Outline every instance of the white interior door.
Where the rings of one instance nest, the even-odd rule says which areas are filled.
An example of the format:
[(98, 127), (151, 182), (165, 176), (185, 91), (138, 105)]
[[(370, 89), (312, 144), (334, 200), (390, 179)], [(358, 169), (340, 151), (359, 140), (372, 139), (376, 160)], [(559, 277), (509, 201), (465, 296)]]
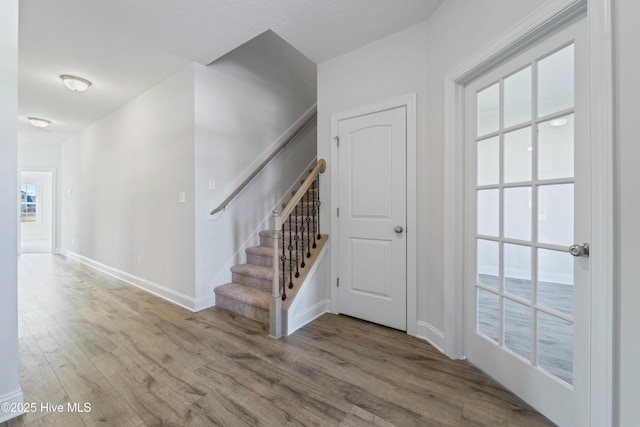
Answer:
[(53, 172), (23, 171), (20, 174), (20, 253), (39, 252), (52, 252), (53, 232)]
[(574, 247), (575, 256), (570, 255), (570, 246), (589, 242), (590, 229), (589, 202), (588, 77), (586, 73), (586, 24), (579, 22), (533, 47), (469, 85), (466, 90), (465, 168), (467, 175), (465, 187), (466, 218), (465, 231), (465, 353), (470, 361), (498, 380), (553, 421), (563, 426), (587, 425), (583, 418), (588, 414), (589, 312), (589, 258), (580, 255), (581, 247)]
[(407, 119), (405, 106), (338, 121), (339, 151), (339, 309), (341, 313), (405, 331), (407, 326), (406, 298), (407, 290), (406, 197), (406, 179)]

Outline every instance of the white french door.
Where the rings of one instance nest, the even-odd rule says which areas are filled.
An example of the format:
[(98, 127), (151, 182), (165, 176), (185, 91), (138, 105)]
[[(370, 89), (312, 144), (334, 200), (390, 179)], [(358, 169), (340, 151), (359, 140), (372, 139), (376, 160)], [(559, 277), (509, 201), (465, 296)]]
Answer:
[(526, 50), (508, 62), (495, 68), (466, 87), (465, 164), (465, 327), (464, 344), (468, 359), (555, 422), (563, 426), (584, 425), (582, 418), (588, 414), (589, 314), (589, 270), (588, 247), (590, 224), (589, 212), (590, 176), (589, 172), (588, 95), (586, 24), (583, 20)]

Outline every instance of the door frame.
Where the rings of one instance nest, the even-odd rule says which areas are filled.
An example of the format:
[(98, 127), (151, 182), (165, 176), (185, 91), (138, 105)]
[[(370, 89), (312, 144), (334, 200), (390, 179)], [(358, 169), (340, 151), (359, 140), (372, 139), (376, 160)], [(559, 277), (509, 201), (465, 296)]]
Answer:
[[(407, 335), (418, 336), (417, 307), (417, 158), (416, 125), (417, 121), (416, 106), (416, 93), (406, 95), (361, 106), (331, 115), (331, 162), (330, 166), (331, 176), (331, 206), (337, 207), (339, 200), (339, 183), (338, 158), (339, 154), (338, 145), (334, 137), (338, 134), (338, 125), (339, 121), (370, 114), (381, 111), (402, 107), (406, 108), (407, 142), (406, 152), (407, 162), (406, 174), (407, 192), (407, 225), (406, 229), (407, 255)], [(337, 287), (337, 281), (339, 270), (339, 224), (337, 214), (334, 210), (331, 214), (331, 229), (337, 237), (330, 239), (331, 249), (331, 313), (339, 313), (339, 295)]]
[(591, 307), (589, 376), (589, 421), (592, 426), (612, 426), (614, 413), (613, 401), (614, 387), (613, 371), (614, 351), (614, 223), (613, 123), (612, 0), (550, 0), (497, 40), (452, 70), (445, 78), (445, 146), (445, 288), (444, 351), (451, 358), (464, 358), (463, 332), (464, 322), (464, 181), (464, 90), (466, 84), (548, 35), (573, 19), (587, 13), (589, 53), (589, 96), (591, 167), (591, 240), (590, 279)]
[[(28, 173), (32, 172), (37, 173), (51, 173), (51, 253), (54, 254), (59, 253), (59, 249), (57, 247), (57, 195), (57, 172), (55, 168), (28, 168), (26, 169), (19, 169), (17, 174), (18, 188), (18, 194), (19, 196), (22, 180), (22, 173)], [(19, 255), (23, 253), (22, 248), (22, 237), (20, 215), (18, 215), (17, 230), (17, 254)], [(20, 208), (19, 197), (18, 195), (18, 214)]]

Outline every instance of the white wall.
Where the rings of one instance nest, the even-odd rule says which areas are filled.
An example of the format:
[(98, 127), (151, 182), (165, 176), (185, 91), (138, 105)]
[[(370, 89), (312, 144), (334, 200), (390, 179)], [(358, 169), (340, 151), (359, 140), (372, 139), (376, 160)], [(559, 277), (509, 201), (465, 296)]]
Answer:
[[(427, 323), (433, 330), (442, 332), (444, 323), (443, 240), (444, 136), (444, 77), (454, 67), (509, 29), (542, 4), (545, 0), (488, 0), (480, 2), (471, 2), (464, 0), (446, 0), (429, 20), (359, 49), (318, 65), (318, 156), (330, 160), (331, 147), (331, 115), (354, 107), (411, 93), (417, 93), (417, 139), (418, 297), (418, 321)], [(329, 183), (331, 178), (328, 172), (323, 178), (322, 200), (329, 200)], [(325, 216), (322, 226), (328, 229), (329, 223)]]
[[(213, 303), (213, 287), (229, 282), (231, 278), (230, 267), (234, 264), (245, 261), (244, 248), (258, 244), (257, 230), (269, 228), (266, 219), (288, 189), (307, 168), (316, 156), (316, 137), (315, 126), (311, 126), (295, 141), (215, 220), (209, 219), (209, 212), (218, 206), (254, 169), (276, 146), (275, 142), (316, 102), (316, 64), (309, 60), (274, 33), (269, 30), (206, 67), (196, 66), (195, 72), (196, 114), (195, 148), (196, 290), (200, 306), (205, 307)], [(215, 180), (215, 190), (209, 189), (209, 180)]]
[[(0, 200), (0, 287), (0, 402), (22, 402), (22, 394), (18, 380), (18, 329), (17, 306), (17, 136), (17, 94), (18, 44), (18, 0), (6, 0), (0, 3), (0, 77)], [(0, 423), (16, 415), (0, 409)]]
[[(20, 141), (18, 145), (18, 169), (21, 171), (48, 171), (52, 170), (54, 173), (54, 196), (58, 201), (62, 190), (60, 175), (62, 164), (62, 155), (61, 144), (53, 143), (48, 144), (26, 143)], [(54, 216), (55, 220), (53, 236), (53, 251), (59, 251), (61, 247), (62, 223), (62, 203), (54, 203)]]
[[(193, 66), (190, 65), (82, 132), (74, 139), (65, 143), (62, 150), (62, 162), (63, 248), (88, 260), (99, 263), (132, 276), (138, 284), (186, 306), (192, 305), (195, 297), (194, 280), (195, 239), (194, 212), (194, 115)], [(178, 203), (178, 192), (185, 192), (185, 203)]]
[(638, 327), (640, 326), (640, 266), (637, 246), (640, 241), (640, 227), (638, 223), (640, 216), (640, 169), (638, 165), (640, 154), (638, 113), (640, 109), (640, 85), (637, 80), (640, 75), (640, 53), (638, 46), (640, 35), (637, 19), (640, 14), (640, 3), (636, 0), (617, 0), (615, 4), (615, 62), (614, 66), (615, 92), (615, 120), (617, 169), (617, 214), (618, 324), (618, 374), (619, 386), (617, 390), (619, 403), (619, 418), (620, 426), (638, 426), (638, 400), (640, 396), (640, 343)]

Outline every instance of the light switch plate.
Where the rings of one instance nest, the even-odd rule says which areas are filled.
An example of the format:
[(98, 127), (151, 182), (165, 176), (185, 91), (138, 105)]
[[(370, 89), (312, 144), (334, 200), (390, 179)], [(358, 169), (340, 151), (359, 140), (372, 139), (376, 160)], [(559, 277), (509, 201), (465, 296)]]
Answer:
[(178, 195), (178, 203), (184, 204), (186, 201), (186, 196), (185, 192), (179, 192)]

